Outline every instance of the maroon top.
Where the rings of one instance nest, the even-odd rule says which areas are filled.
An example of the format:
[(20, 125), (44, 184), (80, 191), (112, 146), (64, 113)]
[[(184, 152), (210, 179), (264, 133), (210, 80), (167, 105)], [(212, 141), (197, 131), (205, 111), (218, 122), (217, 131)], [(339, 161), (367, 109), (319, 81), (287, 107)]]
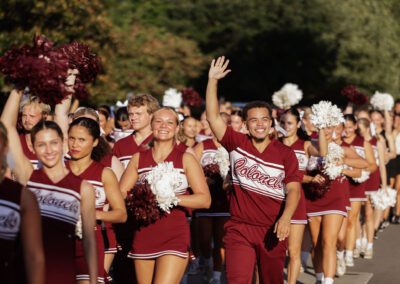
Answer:
[(126, 168), (129, 162), (133, 155), (147, 147), (149, 142), (152, 140), (153, 136), (152, 134), (147, 137), (147, 138), (143, 140), (141, 144), (136, 144), (134, 133), (133, 134), (119, 140), (114, 144), (113, 151), (113, 155), (115, 156), (121, 161), (125, 168)]
[(39, 161), (37, 158), (36, 154), (30, 150), (27, 144), (26, 139), (26, 134), (20, 134), (19, 136), (22, 148), (24, 154), (30, 161), (34, 168), (34, 169), (38, 169), (39, 165)]
[(230, 201), (230, 211), (232, 218), (246, 223), (265, 226), (271, 226), (276, 220), (281, 211), (282, 204), (285, 200), (286, 192), (285, 184), (292, 182), (302, 182), (302, 177), (298, 169), (298, 162), (294, 151), (277, 140), (272, 140), (263, 152), (261, 153), (255, 148), (249, 136), (235, 131), (229, 126), (220, 143), (229, 151), (231, 160), (232, 170), (232, 180), (234, 188), (234, 192)]

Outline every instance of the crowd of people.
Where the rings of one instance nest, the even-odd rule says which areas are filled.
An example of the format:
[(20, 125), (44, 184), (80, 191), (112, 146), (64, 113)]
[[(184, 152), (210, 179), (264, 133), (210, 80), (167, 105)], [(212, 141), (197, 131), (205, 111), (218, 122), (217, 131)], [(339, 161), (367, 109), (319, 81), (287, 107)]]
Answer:
[[(129, 96), (126, 106), (120, 106), (115, 112), (107, 106), (92, 108), (82, 107), (70, 96), (52, 108), (22, 90), (14, 89), (10, 94), (1, 115), (0, 134), (0, 246), (3, 252), (0, 257), (0, 271), (5, 283), (57, 284), (86, 283), (190, 283), (191, 275), (199, 274), (206, 283), (284, 283), (285, 260), (288, 259), (287, 283), (295, 284), (302, 270), (307, 269), (307, 259), (311, 256), (317, 283), (329, 284), (346, 273), (346, 267), (354, 266), (353, 258), (373, 259), (374, 238), (390, 223), (400, 224), (400, 193), (394, 208), (378, 206), (373, 197), (379, 192), (388, 193), (391, 189), (400, 190), (400, 101), (396, 101), (392, 110), (381, 111), (368, 105), (348, 107), (338, 113), (338, 118), (328, 122), (317, 122), (318, 109), (298, 104), (281, 109), (272, 107), (265, 101), (248, 102), (242, 109), (217, 99), (218, 82), (229, 74), (229, 61), (221, 57), (212, 61), (209, 71), (204, 110), (199, 117), (191, 113), (191, 108), (181, 103), (177, 106), (163, 105), (149, 93)], [(336, 110), (334, 105), (329, 105), (331, 114)]]

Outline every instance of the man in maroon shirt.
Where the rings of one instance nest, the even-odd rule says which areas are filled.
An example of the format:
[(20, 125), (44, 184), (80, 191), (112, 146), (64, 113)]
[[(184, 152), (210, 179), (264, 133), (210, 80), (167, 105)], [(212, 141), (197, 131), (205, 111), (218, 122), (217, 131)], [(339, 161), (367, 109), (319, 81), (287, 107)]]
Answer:
[(272, 126), (271, 109), (266, 102), (251, 102), (244, 107), (243, 114), (248, 131), (248, 135), (233, 131), (231, 127), (227, 127), (220, 115), (218, 106), (217, 91), (218, 80), (223, 78), (231, 71), (227, 69), (229, 61), (222, 57), (212, 62), (209, 72), (209, 78), (206, 97), (206, 109), (207, 119), (215, 136), (230, 153), (233, 186), (234, 188), (230, 202), (231, 219), (226, 223), (224, 241), (226, 252), (226, 269), (228, 283), (252, 283), (252, 278), (255, 262), (257, 260), (261, 283), (284, 283), (283, 271), (287, 245), (286, 240), (289, 234), (290, 220), (297, 206), (300, 196), (300, 183), (302, 178), (299, 174), (297, 160), (294, 151), (276, 140), (270, 140), (269, 135)]

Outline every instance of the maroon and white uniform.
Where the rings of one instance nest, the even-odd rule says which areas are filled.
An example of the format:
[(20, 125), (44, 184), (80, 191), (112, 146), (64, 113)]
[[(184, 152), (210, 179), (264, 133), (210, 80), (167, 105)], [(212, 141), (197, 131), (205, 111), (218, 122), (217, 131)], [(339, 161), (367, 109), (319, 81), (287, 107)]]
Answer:
[[(367, 199), (366, 195), (365, 194), (366, 184), (365, 182), (361, 183), (358, 183), (354, 182), (354, 180), (350, 178), (349, 181), (350, 196), (350, 200), (351, 202), (362, 201), (366, 201)], [(354, 138), (354, 139), (350, 144), (355, 150), (359, 156), (365, 159), (364, 138), (358, 135)]]
[(379, 163), (379, 159), (377, 143), (378, 141), (376, 137), (374, 137), (369, 141), (373, 149), (375, 159), (378, 166), (378, 167), (374, 172), (370, 173), (370, 177), (369, 178), (366, 182), (365, 189), (365, 194), (368, 195), (372, 193), (377, 191), (380, 187), (380, 178)]
[[(306, 198), (306, 202), (307, 216), (312, 217), (325, 215), (332, 214), (337, 214), (347, 216), (347, 211), (351, 210), (349, 187), (349, 180), (344, 176), (342, 176), (330, 182), (329, 188), (325, 194), (320, 198), (315, 200), (311, 200)], [(350, 147), (346, 142), (342, 142), (341, 146), (344, 147)]]
[[(199, 209), (195, 211), (196, 217), (229, 217), (229, 204), (226, 192), (222, 188), (222, 178), (220, 183), (216, 181), (214, 184), (209, 184), (209, 188), (211, 196), (211, 205), (209, 209)], [(202, 155), (200, 161), (201, 166), (204, 167), (210, 164), (216, 163), (215, 159), (218, 149), (213, 140), (214, 139), (208, 139), (203, 141), (203, 150)]]
[[(139, 229), (135, 234), (131, 251), (127, 256), (134, 259), (154, 259), (166, 255), (173, 255), (185, 258), (189, 257), (190, 237), (189, 226), (186, 217), (186, 210), (182, 207), (177, 206), (171, 209), (170, 213), (165, 215), (154, 223)], [(175, 191), (176, 196), (187, 194), (188, 183), (183, 168), (183, 157), (184, 153), (175, 147), (165, 160), (165, 162), (172, 162), (175, 168), (180, 172), (182, 179), (182, 183)], [(138, 183), (144, 182), (146, 177), (153, 167), (158, 166), (154, 160), (152, 154), (152, 149), (147, 149), (140, 153), (138, 168)]]
[[(299, 138), (289, 147), (294, 151), (298, 161), (299, 166), (299, 170), (302, 177), (304, 176), (307, 167), (308, 161), (308, 157), (305, 152), (305, 148), (304, 147), (305, 141)], [(299, 192), (301, 193), (299, 202), (296, 210), (293, 215), (291, 220), (291, 224), (307, 224), (306, 203), (303, 189)]]
[(32, 165), (34, 169), (39, 169), (37, 168), (41, 167), (40, 161), (38, 160), (36, 154), (29, 149), (26, 139), (26, 135), (24, 134), (20, 134), (19, 136), (22, 148), (24, 155), (28, 158)]
[(111, 153), (106, 155), (101, 159), (100, 163), (105, 167), (112, 168), (112, 163), (113, 153), (112, 155)]
[(254, 146), (249, 136), (235, 131), (230, 127), (228, 127), (220, 143), (230, 152), (232, 175), (232, 180), (234, 189), (230, 199), (230, 209), (231, 219), (226, 223), (224, 242), (226, 250), (226, 267), (228, 283), (251, 283), (254, 269), (254, 260), (257, 259), (260, 272), (260, 277), (264, 283), (284, 283), (283, 272), (287, 246), (287, 242), (279, 242), (274, 232), (273, 234), (274, 225), (283, 211), (286, 194), (285, 184), (292, 182), (301, 182), (302, 177), (298, 169), (298, 163), (294, 151), (277, 140), (272, 140), (263, 152), (259, 152)]
[(21, 223), (20, 203), (21, 197), (22, 185), (7, 178), (4, 178), (0, 185), (0, 264), (1, 283), (8, 283), (12, 284), (17, 282), (16, 252), (19, 245), (18, 239)]
[(46, 264), (46, 283), (51, 284), (68, 284), (75, 283), (75, 229), (80, 213), (80, 202), (81, 198), (80, 191), (82, 179), (74, 175), (70, 171), (63, 179), (56, 183), (52, 182), (42, 168), (38, 170), (34, 170), (27, 184), (27, 188), (33, 192), (36, 196), (41, 213), (43, 242)]
[(148, 143), (152, 140), (153, 136), (152, 134), (150, 135), (142, 141), (142, 143), (138, 145), (135, 140), (134, 132), (133, 134), (121, 139), (114, 144), (113, 151), (113, 155), (117, 157), (121, 162), (125, 168), (126, 168), (133, 155), (141, 150), (145, 149), (148, 145)]
[[(104, 253), (110, 253), (112, 254), (117, 252), (117, 247), (115, 235), (111, 224), (102, 222), (98, 222), (96, 229), (96, 236), (98, 260), (98, 282), (102, 283), (106, 282), (107, 278), (106, 272), (104, 270)], [(80, 178), (85, 180), (91, 184), (95, 188), (96, 204), (96, 210), (102, 211), (107, 202), (102, 177), (103, 171), (105, 167), (100, 163), (93, 161), (86, 170), (79, 175)], [(89, 271), (85, 259), (82, 240), (77, 239), (76, 244), (76, 280), (89, 280)]]

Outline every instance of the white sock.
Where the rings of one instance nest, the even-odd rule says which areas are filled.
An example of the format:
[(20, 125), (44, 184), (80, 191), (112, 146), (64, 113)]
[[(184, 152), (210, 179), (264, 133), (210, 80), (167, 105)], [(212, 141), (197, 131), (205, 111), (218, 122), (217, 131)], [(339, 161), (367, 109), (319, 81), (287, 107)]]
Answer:
[(356, 243), (355, 241), (356, 247), (361, 247), (361, 239), (356, 239)]
[(367, 243), (367, 249), (372, 249), (373, 247), (373, 243)]
[(361, 243), (361, 245), (365, 247), (366, 246), (368, 242), (367, 238), (362, 238)]
[(221, 272), (219, 271), (213, 271), (213, 277), (211, 278), (218, 280), (220, 280), (221, 276)]
[(337, 258), (343, 259), (344, 255), (344, 251), (337, 251), (336, 254), (337, 254)]
[(325, 278), (323, 283), (326, 284), (330, 284), (334, 283), (334, 282), (333, 278), (328, 277), (326, 278)]
[(323, 281), (324, 277), (324, 273), (322, 272), (318, 273), (316, 273), (316, 277), (317, 281)]
[(353, 251), (351, 250), (346, 250), (346, 256), (351, 257), (353, 257)]

